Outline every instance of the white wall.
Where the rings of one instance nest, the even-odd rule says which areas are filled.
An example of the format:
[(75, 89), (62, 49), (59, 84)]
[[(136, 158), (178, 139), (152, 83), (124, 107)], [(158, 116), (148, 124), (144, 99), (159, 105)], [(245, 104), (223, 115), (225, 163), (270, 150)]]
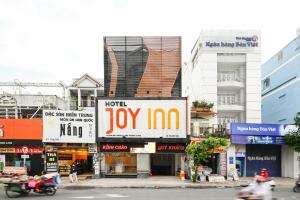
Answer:
[(282, 154), (281, 158), (282, 166), (282, 177), (297, 178), (299, 178), (300, 172), (300, 162), (298, 159), (298, 158), (300, 155), (300, 154), (295, 152), (291, 147), (284, 145), (282, 145)]
[[(232, 144), (228, 147), (227, 152), (227, 176), (228, 174), (229, 173), (231, 169), (235, 169), (236, 167), (235, 153), (236, 149), (235, 151), (235, 146), (236, 145)], [(229, 161), (229, 157), (233, 157), (233, 164), (230, 164)]]
[(137, 154), (137, 172), (140, 173), (150, 173), (150, 154)]

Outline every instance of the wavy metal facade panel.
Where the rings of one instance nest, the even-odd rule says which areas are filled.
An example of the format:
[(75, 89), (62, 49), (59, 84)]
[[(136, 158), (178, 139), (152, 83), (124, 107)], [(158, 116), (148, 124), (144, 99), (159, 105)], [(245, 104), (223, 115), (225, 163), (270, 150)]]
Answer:
[(162, 96), (166, 97), (171, 96), (181, 97), (181, 37), (169, 36), (163, 37), (155, 36), (153, 37), (104, 37), (104, 66), (105, 96), (114, 97), (137, 97), (146, 96), (153, 97)]

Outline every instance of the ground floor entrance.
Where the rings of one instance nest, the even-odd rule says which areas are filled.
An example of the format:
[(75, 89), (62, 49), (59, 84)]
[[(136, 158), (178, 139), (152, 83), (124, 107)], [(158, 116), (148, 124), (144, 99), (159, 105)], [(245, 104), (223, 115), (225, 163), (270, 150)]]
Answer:
[(58, 170), (61, 175), (69, 175), (71, 166), (75, 161), (77, 164), (78, 174), (91, 173), (93, 172), (93, 155), (88, 152), (88, 148), (86, 147), (58, 147), (57, 150)]
[(259, 173), (262, 168), (266, 168), (269, 172), (269, 175), (273, 177), (281, 177), (281, 145), (267, 145), (251, 144), (247, 144), (246, 147), (246, 176), (254, 176), (255, 173)]
[(26, 167), (27, 173), (32, 176), (36, 175), (40, 175), (44, 168), (43, 151), (43, 145), (41, 140), (2, 140), (0, 146), (0, 170), (1, 172), (4, 168), (5, 167)]
[(151, 157), (151, 171), (152, 175), (157, 175), (170, 176), (174, 176), (175, 174), (176, 169), (175, 168), (175, 154), (152, 154)]

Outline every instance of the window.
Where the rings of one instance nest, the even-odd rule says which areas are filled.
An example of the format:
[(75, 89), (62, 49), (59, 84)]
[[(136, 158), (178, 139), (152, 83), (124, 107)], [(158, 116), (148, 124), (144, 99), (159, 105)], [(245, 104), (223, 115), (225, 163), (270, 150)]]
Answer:
[(232, 81), (236, 80), (236, 75), (234, 71), (226, 71), (224, 72), (219, 72), (218, 75), (218, 80), (219, 82)]
[(238, 118), (237, 116), (229, 115), (222, 115), (224, 116), (219, 116), (218, 119), (218, 124), (226, 124), (238, 122)]
[(221, 105), (233, 105), (238, 104), (238, 97), (234, 94), (221, 94), (223, 95), (218, 95), (218, 104)]
[(266, 78), (263, 82), (263, 89), (267, 89), (266, 88), (270, 87), (270, 78)]

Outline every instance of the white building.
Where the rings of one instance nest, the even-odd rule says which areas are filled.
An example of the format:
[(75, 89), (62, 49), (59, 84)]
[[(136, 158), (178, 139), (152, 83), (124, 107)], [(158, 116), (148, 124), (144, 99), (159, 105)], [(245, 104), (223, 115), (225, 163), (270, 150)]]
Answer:
[[(260, 31), (252, 30), (208, 30), (202, 31), (197, 41), (192, 50), (191, 59), (186, 70), (183, 70), (183, 96), (189, 96), (190, 101), (199, 100), (203, 100), (214, 103), (214, 110), (217, 114), (214, 120), (214, 124), (221, 124), (229, 130), (231, 122), (261, 123), (261, 75), (260, 71), (261, 53)], [(234, 144), (228, 149), (227, 158), (231, 157), (231, 161), (227, 161), (227, 170), (235, 166), (236, 162), (235, 158), (236, 150)], [(244, 147), (238, 149), (245, 149), (245, 144)]]

